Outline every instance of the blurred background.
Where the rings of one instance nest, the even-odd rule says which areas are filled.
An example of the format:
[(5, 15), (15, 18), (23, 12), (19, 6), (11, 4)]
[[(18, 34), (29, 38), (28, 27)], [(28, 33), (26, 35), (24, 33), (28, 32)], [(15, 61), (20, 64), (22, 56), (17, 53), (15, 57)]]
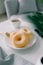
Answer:
[[(43, 0), (18, 0), (18, 2), (20, 5), (19, 5), (20, 7), (18, 7), (18, 11), (20, 11), (20, 13), (23, 13), (21, 12), (23, 8), (22, 7), (25, 6), (25, 8), (27, 8), (28, 9), (28, 11), (43, 11)], [(6, 5), (5, 5), (5, 3), (4, 3), (5, 1), (11, 1), (11, 2), (16, 0), (0, 0), (0, 22), (3, 21), (7, 19), (7, 15), (8, 13), (6, 12), (6, 5), (8, 5), (8, 3), (6, 3)], [(22, 2), (25, 2), (22, 4)], [(11, 9), (11, 7), (8, 8)], [(27, 6), (25, 4), (27, 4)], [(25, 9), (23, 10), (24, 11)], [(24, 5), (22, 6), (22, 5)], [(15, 7), (17, 7), (15, 6)], [(15, 9), (15, 8), (13, 7)], [(21, 8), (19, 9), (19, 8)], [(33, 9), (31, 10), (31, 9)], [(15, 15), (15, 13), (14, 14)], [(15, 4), (15, 3), (14, 4)], [(14, 5), (13, 5), (14, 6)], [(22, 6), (22, 7), (21, 6)], [(28, 8), (29, 8), (29, 9)], [(12, 9), (13, 10), (13, 9)], [(15, 10), (16, 11), (16, 10)]]

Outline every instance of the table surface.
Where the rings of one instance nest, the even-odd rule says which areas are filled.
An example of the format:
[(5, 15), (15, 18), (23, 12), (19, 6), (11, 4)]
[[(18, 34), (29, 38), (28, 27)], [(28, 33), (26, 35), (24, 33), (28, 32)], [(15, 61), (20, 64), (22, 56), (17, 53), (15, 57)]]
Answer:
[[(12, 49), (7, 46), (5, 41), (5, 37), (4, 36), (0, 34), (0, 46), (5, 50), (7, 54), (12, 53), (20, 55), (20, 56), (34, 64), (36, 63), (38, 58), (43, 55), (43, 38), (42, 38), (33, 30), (35, 29), (34, 25), (29, 22), (30, 21), (26, 19), (25, 15), (17, 15), (10, 17), (13, 18), (20, 18), (21, 20), (21, 26), (26, 26), (30, 28), (31, 30), (32, 31), (33, 31), (37, 38), (37, 40), (35, 44), (30, 48), (22, 50), (18, 50)], [(0, 32), (10, 32), (14, 30), (14, 29), (10, 21), (10, 19), (1, 23), (0, 24)]]

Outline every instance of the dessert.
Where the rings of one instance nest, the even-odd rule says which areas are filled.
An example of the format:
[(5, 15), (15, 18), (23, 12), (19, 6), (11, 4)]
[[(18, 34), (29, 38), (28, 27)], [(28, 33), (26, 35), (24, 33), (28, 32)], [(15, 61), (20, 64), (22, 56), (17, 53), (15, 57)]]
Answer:
[(20, 33), (17, 33), (17, 34), (13, 36), (13, 43), (16, 47), (21, 48), (27, 45), (27, 41), (25, 35)]
[(33, 34), (32, 33), (28, 28), (23, 28), (25, 29), (20, 29), (20, 32), (25, 34), (27, 40), (29, 41)]
[(17, 31), (13, 32), (9, 34), (10, 33), (6, 33), (7, 36), (12, 44), (18, 48), (21, 48), (26, 46), (30, 40), (33, 34), (32, 33), (29, 29), (25, 28), (23, 29), (21, 29)]
[(12, 38), (17, 32), (16, 31), (11, 33), (10, 34), (10, 40), (12, 40)]

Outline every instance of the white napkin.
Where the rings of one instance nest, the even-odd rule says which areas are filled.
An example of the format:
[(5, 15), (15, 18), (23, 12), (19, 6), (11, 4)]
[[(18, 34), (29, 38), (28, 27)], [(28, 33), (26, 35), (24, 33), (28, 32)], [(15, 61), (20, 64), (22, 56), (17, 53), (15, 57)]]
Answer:
[(0, 65), (33, 65), (33, 64), (24, 59), (17, 55), (12, 54), (8, 55), (7, 55), (5, 51), (0, 47)]

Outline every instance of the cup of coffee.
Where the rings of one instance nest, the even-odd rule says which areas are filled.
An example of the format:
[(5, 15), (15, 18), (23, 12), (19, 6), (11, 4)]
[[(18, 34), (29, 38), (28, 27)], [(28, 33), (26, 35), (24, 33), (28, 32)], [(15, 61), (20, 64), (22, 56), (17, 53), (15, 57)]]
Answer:
[(16, 28), (20, 28), (20, 19), (12, 19), (11, 21), (14, 27)]

